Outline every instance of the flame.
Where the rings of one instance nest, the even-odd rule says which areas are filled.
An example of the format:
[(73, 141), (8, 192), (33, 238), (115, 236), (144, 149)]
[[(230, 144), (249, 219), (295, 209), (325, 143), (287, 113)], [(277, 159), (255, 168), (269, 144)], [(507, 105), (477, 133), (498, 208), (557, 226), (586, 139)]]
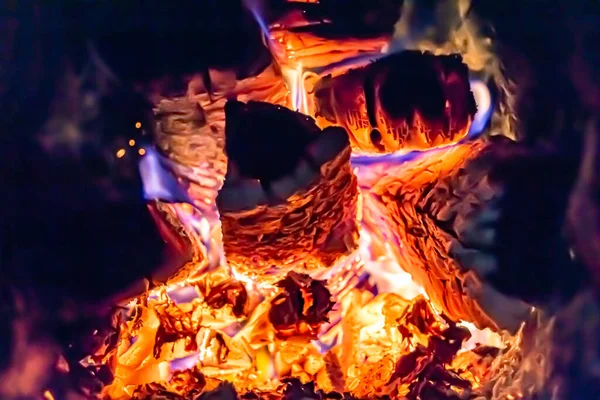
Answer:
[(478, 135), (484, 130), (493, 111), (492, 99), (490, 91), (487, 85), (483, 82), (479, 80), (471, 80), (471, 87), (477, 106), (477, 112), (471, 124), (469, 132), (469, 137), (472, 138)]
[(282, 67), (282, 73), (290, 90), (291, 104), (292, 109), (309, 115), (309, 112), (307, 94), (305, 83), (305, 79), (306, 75), (301, 63), (294, 67), (286, 66)]

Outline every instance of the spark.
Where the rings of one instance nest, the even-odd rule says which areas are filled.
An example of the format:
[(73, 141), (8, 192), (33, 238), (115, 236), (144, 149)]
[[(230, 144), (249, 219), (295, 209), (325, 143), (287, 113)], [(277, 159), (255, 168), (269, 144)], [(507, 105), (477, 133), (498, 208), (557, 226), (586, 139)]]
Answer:
[(44, 399), (49, 400), (55, 400), (55, 398), (49, 390), (47, 390), (43, 393)]

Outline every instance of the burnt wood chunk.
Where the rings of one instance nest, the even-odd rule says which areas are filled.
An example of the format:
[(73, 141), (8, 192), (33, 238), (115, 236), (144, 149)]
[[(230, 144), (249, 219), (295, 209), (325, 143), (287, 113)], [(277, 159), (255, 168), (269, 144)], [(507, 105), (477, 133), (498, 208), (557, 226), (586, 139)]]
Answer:
[(307, 275), (291, 272), (286, 277), (275, 285), (283, 291), (271, 301), (271, 307), (269, 311), (269, 320), (273, 326), (276, 336), (281, 339), (288, 339), (294, 337), (309, 337), (313, 340), (317, 338), (321, 324), (329, 321), (327, 316), (333, 307), (330, 293), (326, 286), (324, 281), (314, 280)]

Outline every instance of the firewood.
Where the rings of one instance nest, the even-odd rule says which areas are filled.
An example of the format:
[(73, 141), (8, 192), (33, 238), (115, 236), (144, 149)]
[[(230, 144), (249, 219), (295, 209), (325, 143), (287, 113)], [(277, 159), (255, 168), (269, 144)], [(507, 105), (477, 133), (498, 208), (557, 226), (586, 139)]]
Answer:
[(336, 77), (325, 77), (316, 84), (314, 90), (317, 121), (323, 126), (340, 124), (349, 131), (353, 150), (364, 153), (389, 153), (399, 151), (423, 150), (457, 142), (466, 136), (476, 111), (476, 104), (469, 87), (467, 67), (458, 55), (440, 56), (414, 51), (406, 51), (386, 57), (367, 66)]
[(350, 164), (350, 150), (346, 132), (341, 128), (329, 128), (321, 131), (311, 118), (278, 106), (255, 102), (229, 102), (226, 107), (226, 152), (229, 158), (228, 171), (225, 184), (217, 199), (222, 227), (225, 254), (229, 262), (249, 274), (284, 274), (292, 265), (305, 271), (331, 266), (334, 262), (357, 246), (356, 206), (358, 189)]
[(168, 164), (174, 175), (184, 180), (191, 198), (196, 201), (196, 205), (204, 209), (213, 210), (217, 190), (221, 187), (227, 167), (227, 158), (224, 150), (225, 142), (225, 104), (229, 98), (236, 98), (242, 101), (255, 100), (265, 101), (286, 106), (288, 101), (288, 91), (282, 76), (274, 64), (271, 64), (257, 76), (239, 80), (233, 71), (209, 70), (210, 82), (206, 81), (200, 74), (187, 81), (186, 91), (178, 94), (161, 93), (160, 85), (146, 88), (146, 92), (153, 104), (155, 126), (154, 131), (155, 142), (161, 153), (172, 162)]
[[(421, 157), (397, 166), (377, 165), (364, 169), (359, 176), (361, 185), (372, 185), (369, 196), (386, 208), (396, 236), (394, 241), (401, 245), (396, 252), (399, 265), (412, 275), (413, 279), (424, 288), (433, 302), (451, 319), (470, 321), (481, 327), (498, 327), (515, 330), (528, 313), (528, 306), (520, 300), (508, 297), (498, 292), (472, 264), (461, 265), (450, 250), (460, 245), (465, 227), (475, 212), (500, 196), (500, 189), (490, 184), (487, 176), (492, 166), (486, 156), (495, 146), (483, 141), (476, 142), (427, 153)], [(516, 274), (513, 279), (520, 279)]]

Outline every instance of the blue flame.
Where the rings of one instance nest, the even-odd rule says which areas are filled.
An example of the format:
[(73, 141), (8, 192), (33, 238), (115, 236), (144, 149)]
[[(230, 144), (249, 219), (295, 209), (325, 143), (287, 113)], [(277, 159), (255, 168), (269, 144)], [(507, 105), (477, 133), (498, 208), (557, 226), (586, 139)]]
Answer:
[(194, 367), (198, 364), (199, 360), (199, 353), (197, 352), (182, 358), (176, 359), (170, 362), (170, 368), (172, 372), (188, 370)]
[(139, 165), (139, 169), (143, 184), (143, 194), (145, 199), (149, 201), (158, 200), (170, 203), (183, 203), (194, 204), (185, 189), (179, 184), (174, 176), (169, 173), (165, 167), (161, 157), (154, 148), (149, 147), (146, 152), (145, 156), (141, 158)]
[(267, 23), (264, 18), (261, 14), (260, 9), (261, 9), (260, 4), (260, 0), (244, 0), (244, 4), (253, 16), (258, 24), (267, 42), (270, 42), (270, 31)]
[(493, 111), (493, 99), (489, 87), (481, 80), (472, 79), (470, 82), (472, 91), (474, 95), (478, 110), (471, 125), (468, 135), (469, 138), (477, 137), (486, 127), (489, 121)]

